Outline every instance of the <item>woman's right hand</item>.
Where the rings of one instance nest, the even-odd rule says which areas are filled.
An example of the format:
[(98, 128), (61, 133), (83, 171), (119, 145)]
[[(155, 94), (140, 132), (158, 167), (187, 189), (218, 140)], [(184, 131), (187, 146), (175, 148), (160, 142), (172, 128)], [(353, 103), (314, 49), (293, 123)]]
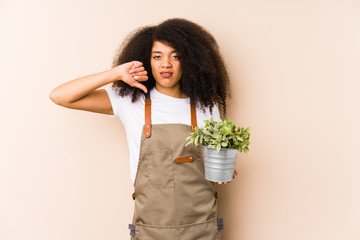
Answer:
[(105, 89), (97, 89), (100, 87), (118, 80), (122, 80), (131, 86), (141, 89), (146, 93), (148, 92), (147, 88), (139, 82), (146, 81), (148, 78), (147, 73), (144, 68), (142, 63), (138, 61), (133, 61), (131, 62), (125, 63), (102, 72), (87, 75), (64, 83), (52, 90), (49, 96), (50, 98), (55, 104), (69, 108), (93, 112), (113, 115), (114, 113), (109, 97)]
[(143, 84), (139, 83), (148, 80), (147, 72), (143, 66), (143, 63), (138, 61), (131, 61), (133, 62), (128, 62), (115, 67), (113, 69), (117, 75), (119, 75), (121, 80), (125, 82), (130, 86), (138, 88), (142, 90), (146, 93), (149, 91), (147, 89)]

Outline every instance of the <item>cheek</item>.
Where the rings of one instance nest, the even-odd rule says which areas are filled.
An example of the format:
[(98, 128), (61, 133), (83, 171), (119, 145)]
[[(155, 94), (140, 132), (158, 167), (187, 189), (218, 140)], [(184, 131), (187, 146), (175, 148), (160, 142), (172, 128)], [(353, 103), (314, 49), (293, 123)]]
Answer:
[(179, 63), (178, 67), (178, 71), (181, 75), (182, 73), (182, 68), (180, 63)]
[(156, 67), (155, 68), (155, 64), (152, 60), (150, 63), (152, 71), (153, 73), (155, 71)]

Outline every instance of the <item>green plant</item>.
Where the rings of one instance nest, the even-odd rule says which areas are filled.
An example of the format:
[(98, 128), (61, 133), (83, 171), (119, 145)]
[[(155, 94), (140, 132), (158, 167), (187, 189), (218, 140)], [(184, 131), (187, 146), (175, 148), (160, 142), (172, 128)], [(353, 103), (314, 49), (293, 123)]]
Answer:
[(224, 120), (220, 120), (219, 122), (214, 121), (212, 116), (210, 120), (205, 120), (205, 128), (200, 128), (196, 127), (194, 132), (190, 133), (190, 136), (185, 139), (190, 141), (185, 145), (192, 143), (197, 146), (200, 144), (216, 149), (218, 152), (222, 148), (233, 148), (238, 149), (239, 152), (244, 152), (247, 154), (250, 152), (248, 147), (250, 143), (249, 139), (250, 137), (250, 127), (246, 128), (237, 126), (228, 118)]

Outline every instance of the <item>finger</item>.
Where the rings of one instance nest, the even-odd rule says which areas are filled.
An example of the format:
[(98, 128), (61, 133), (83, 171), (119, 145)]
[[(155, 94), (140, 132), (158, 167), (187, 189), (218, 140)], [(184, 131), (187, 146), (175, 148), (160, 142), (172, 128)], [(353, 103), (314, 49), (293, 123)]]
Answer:
[(142, 84), (140, 84), (140, 83), (135, 81), (131, 86), (138, 88), (142, 90), (146, 93), (148, 92), (146, 87)]
[(223, 182), (218, 182), (218, 184), (223, 184)]
[(148, 80), (148, 76), (134, 76), (134, 79), (137, 81), (144, 81)]
[(136, 67), (138, 68), (133, 68), (128, 72), (131, 73), (135, 73), (145, 71), (145, 68), (143, 67)]
[(144, 71), (136, 73), (131, 73), (132, 77), (133, 76), (139, 75), (137, 76), (143, 76), (147, 75), (147, 71)]
[(132, 62), (133, 64), (132, 69), (138, 68), (139, 67), (143, 65), (143, 63), (138, 61), (134, 61)]

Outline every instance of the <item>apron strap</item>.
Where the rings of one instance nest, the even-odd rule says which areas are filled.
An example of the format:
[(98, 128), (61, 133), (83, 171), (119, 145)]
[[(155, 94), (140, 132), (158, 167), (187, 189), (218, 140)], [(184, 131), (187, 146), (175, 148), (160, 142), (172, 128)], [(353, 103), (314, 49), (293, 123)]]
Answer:
[[(145, 125), (144, 129), (145, 133), (145, 137), (148, 138), (151, 136), (151, 102), (150, 93), (148, 90), (148, 93), (145, 93)], [(197, 127), (197, 123), (196, 110), (195, 105), (193, 101), (190, 102), (191, 108), (191, 126), (192, 132), (195, 132), (195, 127)]]
[(196, 110), (195, 105), (193, 101), (191, 101), (191, 126), (192, 132), (195, 132), (195, 128), (197, 127), (197, 123)]
[(147, 138), (151, 136), (151, 105), (150, 92), (148, 91), (149, 92), (145, 94), (145, 125), (144, 129), (145, 133), (145, 137)]

